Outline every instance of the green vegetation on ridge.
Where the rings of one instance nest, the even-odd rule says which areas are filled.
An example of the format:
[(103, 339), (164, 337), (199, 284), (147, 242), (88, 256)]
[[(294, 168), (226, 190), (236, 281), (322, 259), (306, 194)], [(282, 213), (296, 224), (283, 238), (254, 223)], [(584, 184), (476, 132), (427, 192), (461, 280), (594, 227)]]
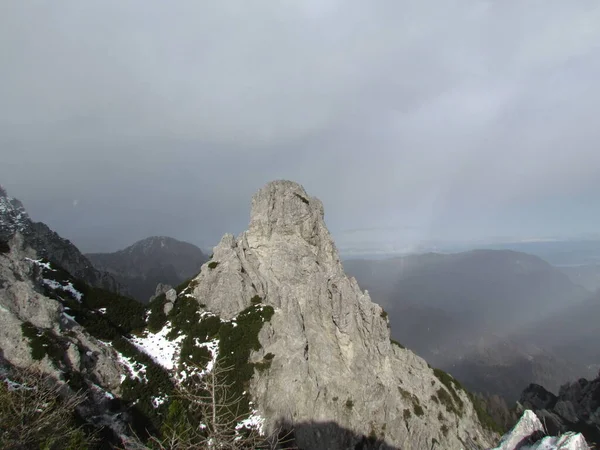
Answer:
[[(144, 382), (129, 376), (122, 383), (122, 399), (134, 405), (134, 413), (141, 417), (142, 428), (155, 429), (160, 425), (162, 414), (166, 412), (168, 404), (156, 407), (152, 404), (152, 399), (170, 394), (173, 388), (168, 372), (126, 339), (128, 335), (139, 332), (146, 326), (145, 319), (146, 308), (135, 300), (115, 293), (92, 287), (74, 278), (66, 271), (52, 263), (50, 270), (40, 265), (35, 266), (43, 279), (51, 280), (65, 286), (70, 283), (82, 296), (80, 300), (69, 290), (51, 288), (45, 283), (41, 286), (45, 295), (62, 303), (67, 313), (89, 333), (94, 337), (108, 343), (123, 356), (144, 367)], [(60, 369), (69, 340), (69, 331), (63, 336), (57, 336), (50, 330), (40, 330), (28, 323), (24, 323), (22, 327), (24, 335), (29, 339), (33, 359), (42, 359), (46, 354)], [(85, 389), (87, 385), (78, 377), (69, 376), (68, 380), (69, 384)], [(49, 262), (42, 259), (41, 264)]]

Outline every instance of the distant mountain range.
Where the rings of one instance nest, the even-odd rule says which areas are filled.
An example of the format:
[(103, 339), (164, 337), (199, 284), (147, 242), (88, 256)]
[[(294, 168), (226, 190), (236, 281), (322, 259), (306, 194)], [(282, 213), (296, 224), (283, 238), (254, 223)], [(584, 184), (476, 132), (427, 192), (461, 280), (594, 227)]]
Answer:
[[(389, 315), (392, 333), (395, 339), (417, 352), (432, 364), (450, 371), (468, 387), (474, 390), (500, 394), (512, 402), (528, 384), (534, 382), (554, 391), (567, 380), (591, 375), (587, 366), (595, 359), (584, 358), (573, 362), (573, 354), (557, 351), (549, 340), (533, 338), (523, 330), (536, 329), (543, 320), (552, 320), (554, 328), (560, 324), (565, 311), (578, 311), (591, 294), (584, 288), (572, 282), (565, 273), (536, 256), (508, 250), (480, 250), (453, 254), (440, 254), (432, 253), (381, 260), (345, 260), (344, 265), (348, 273), (356, 277), (361, 287), (368, 289), (373, 299), (383, 305)], [(578, 331), (571, 328), (571, 332), (577, 335)]]
[(356, 243), (350, 242), (340, 248), (341, 255), (346, 259), (389, 259), (418, 254), (434, 253), (449, 254), (462, 253), (477, 249), (484, 250), (512, 250), (537, 256), (555, 266), (576, 266), (600, 264), (600, 235), (596, 234), (583, 235), (579, 237), (567, 238), (534, 238), (528, 239), (492, 238), (464, 241), (453, 241), (431, 240), (413, 242), (409, 240), (401, 245), (395, 243), (400, 237), (402, 230), (397, 230), (392, 233), (388, 230), (383, 236), (378, 236), (376, 240)]
[(23, 235), (27, 245), (35, 249), (38, 255), (48, 259), (66, 270), (73, 276), (93, 286), (133, 297), (145, 304), (154, 293), (158, 283), (176, 286), (199, 272), (202, 264), (208, 260), (207, 256), (197, 247), (192, 244), (167, 237), (149, 237), (133, 244), (125, 249), (112, 253), (100, 253), (82, 254), (72, 242), (59, 236), (44, 223), (32, 221), (25, 208), (19, 200), (8, 195), (5, 189), (0, 186), (0, 240), (8, 241), (17, 231)]
[(112, 253), (91, 253), (86, 255), (96, 268), (109, 273), (129, 290), (132, 296), (142, 302), (147, 302), (154, 293), (158, 283), (176, 286), (199, 272), (201, 267), (209, 258), (195, 245), (168, 237), (156, 236), (141, 240), (122, 250)]
[[(211, 260), (193, 279), (156, 297), (149, 305), (89, 285), (38, 254), (21, 232), (30, 225), (11, 230), (0, 242), (0, 389), (4, 400), (18, 405), (0, 418), (11, 425), (0, 437), (1, 448), (23, 448), (23, 436), (27, 430), (27, 447), (95, 448), (86, 444), (88, 431), (98, 437), (102, 448), (144, 448), (141, 439), (150, 438), (160, 448), (265, 448), (284, 440), (287, 447), (323, 450), (342, 448), (418, 450), (437, 447), (452, 450), (480, 447), (491, 448), (499, 437), (494, 424), (479, 401), (446, 372), (431, 367), (421, 358), (391, 339), (388, 317), (345, 273), (333, 241), (325, 225), (323, 204), (294, 182), (277, 181), (267, 185), (253, 197), (249, 229), (238, 237), (226, 234), (215, 248)], [(149, 238), (117, 253), (92, 257), (125, 281), (148, 278), (147, 273), (185, 277), (204, 259), (198, 248), (167, 238)], [(81, 402), (41, 402), (42, 387), (56, 384), (60, 380), (60, 395), (81, 394)], [(56, 241), (57, 245), (45, 248), (50, 258), (73, 263), (66, 240)], [(15, 200), (5, 217), (25, 219)], [(69, 405), (51, 417), (56, 403)], [(74, 441), (72, 429), (84, 425)], [(42, 373), (48, 378), (26, 378)]]
[[(429, 253), (381, 260), (346, 260), (343, 265), (348, 274), (358, 279), (360, 287), (350, 279), (347, 285), (337, 257), (328, 253), (333, 246), (328, 234), (320, 223), (318, 202), (310, 214), (318, 224), (312, 227), (298, 226), (299, 243), (314, 245), (314, 236), (304, 234), (317, 228), (321, 249), (314, 265), (303, 267), (304, 275), (286, 271), (265, 284), (271, 274), (256, 258), (265, 256), (243, 239), (238, 244), (228, 235), (215, 250), (215, 258), (190, 285), (181, 283), (196, 275), (208, 258), (197, 246), (168, 237), (150, 237), (114, 253), (83, 254), (69, 241), (59, 236), (44, 224), (32, 222), (21, 202), (0, 190), (0, 253), (7, 254), (4, 267), (9, 289), (33, 275), (27, 296), (20, 296), (14, 310), (3, 309), (15, 315), (12, 330), (28, 326), (19, 315), (28, 304), (27, 299), (41, 291), (60, 302), (69, 301), (67, 310), (76, 311), (82, 316), (65, 314), (65, 320), (82, 320), (100, 339), (141, 328), (151, 309), (156, 320), (183, 318), (185, 302), (193, 298), (225, 314), (247, 307), (270, 295), (277, 306), (280, 302), (279, 294), (293, 284), (302, 295), (312, 288), (315, 292), (305, 297), (312, 300), (324, 294), (317, 304), (334, 308), (326, 315), (339, 330), (350, 326), (347, 317), (363, 317), (346, 311), (349, 299), (363, 309), (365, 297), (359, 289), (369, 289), (372, 299), (386, 307), (384, 312), (377, 306), (367, 317), (376, 318), (381, 329), (376, 332), (361, 328), (354, 336), (381, 335), (389, 346), (388, 318), (394, 339), (427, 359), (429, 363), (452, 373), (471, 390), (501, 395), (511, 402), (518, 399), (523, 388), (533, 382), (555, 392), (562, 383), (583, 377), (590, 377), (600, 368), (600, 351), (597, 344), (600, 333), (600, 294), (591, 294), (596, 271), (586, 278), (566, 267), (557, 268), (536, 256), (511, 250), (481, 250), (450, 254)], [(299, 210), (312, 203), (297, 186), (284, 183), (270, 186), (250, 232), (264, 240), (262, 247), (275, 244), (262, 235), (261, 219), (273, 213), (273, 206), (281, 203), (276, 194), (281, 190)], [(268, 259), (270, 267), (292, 267), (292, 263), (272, 265), (279, 258), (309, 253), (288, 243), (289, 232), (285, 231)], [(298, 361), (311, 361), (311, 371), (316, 364), (329, 358), (308, 356), (322, 345), (322, 335), (311, 345), (312, 334), (292, 344), (304, 354)], [(157, 298), (148, 309), (130, 299), (113, 295), (103, 290), (128, 294), (146, 303), (159, 283), (181, 287)], [(411, 397), (415, 414), (422, 415), (417, 399), (400, 389), (404, 401)], [(335, 281), (330, 278), (320, 287), (314, 288), (314, 279), (336, 272)], [(434, 378), (462, 389), (447, 375), (434, 371)], [(593, 254), (581, 247), (569, 255), (571, 259)], [(309, 310), (301, 311), (302, 330), (316, 318), (308, 320)], [(2, 300), (12, 307), (13, 293), (7, 291)], [(417, 379), (428, 373), (424, 362), (413, 367), (422, 372)], [(276, 217), (268, 227), (282, 226), (287, 221)], [(369, 365), (365, 363), (352, 371), (354, 378)], [(104, 323), (101, 317), (108, 311), (114, 324)], [(6, 350), (17, 340), (10, 336), (3, 345)], [(395, 353), (404, 355), (402, 345), (392, 346)], [(400, 378), (406, 382), (414, 374), (410, 370)], [(354, 407), (352, 399), (345, 399), (346, 410)], [(280, 276), (292, 276), (285, 284)], [(18, 264), (21, 272), (10, 272)], [(281, 334), (287, 339), (289, 326)], [(307, 267), (314, 271), (306, 278)], [(135, 312), (131, 318), (122, 312)], [(426, 385), (436, 386), (436, 379)], [(405, 366), (399, 365), (395, 375)], [(29, 259), (35, 254), (40, 260)]]
[(559, 267), (561, 271), (565, 273), (574, 283), (580, 285), (590, 291), (593, 292), (600, 290), (600, 262), (587, 265), (583, 265), (563, 266)]

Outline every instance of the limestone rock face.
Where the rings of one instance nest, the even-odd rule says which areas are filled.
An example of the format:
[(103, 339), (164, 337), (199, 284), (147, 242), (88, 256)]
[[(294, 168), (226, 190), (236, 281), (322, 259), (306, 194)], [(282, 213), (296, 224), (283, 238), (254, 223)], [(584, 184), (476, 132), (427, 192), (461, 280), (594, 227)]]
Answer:
[[(437, 443), (446, 449), (491, 447), (495, 437), (481, 426), (468, 396), (463, 390), (456, 388), (457, 401), (424, 360), (410, 351), (391, 343), (387, 314), (360, 289), (355, 279), (345, 275), (337, 250), (325, 224), (323, 204), (317, 199), (309, 196), (301, 186), (289, 181), (274, 181), (254, 195), (249, 229), (237, 238), (227, 234), (215, 248), (213, 259), (204, 265), (193, 283), (192, 295), (209, 310), (227, 319), (251, 305), (258, 298), (275, 309), (275, 314), (258, 335), (263, 348), (251, 357), (258, 362), (268, 353), (274, 354), (269, 370), (254, 374), (251, 390), (259, 411), (271, 428), (281, 424), (295, 427), (298, 447), (314, 449), (352, 448), (359, 443), (356, 436), (375, 437), (396, 448), (420, 450), (432, 448)], [(306, 423), (335, 423), (336, 427), (306, 427)], [(455, 405), (445, 405), (439, 394)]]
[(165, 294), (167, 301), (172, 302), (174, 302), (175, 301), (177, 297), (177, 293), (175, 289), (171, 288)]
[(0, 339), (0, 350), (5, 360), (18, 367), (25, 368), (35, 367), (58, 378), (62, 376), (60, 368), (46, 356), (38, 362), (32, 358), (30, 340), (23, 334), (23, 323), (29, 323), (41, 330), (47, 330), (66, 342), (65, 360), (72, 370), (88, 374), (92, 376), (107, 389), (118, 391), (124, 369), (118, 364), (114, 351), (92, 337), (77, 323), (68, 319), (60, 303), (43, 295), (37, 291), (33, 280), (35, 276), (34, 272), (36, 252), (26, 245), (25, 238), (17, 231), (9, 242), (10, 252), (0, 254)]
[(172, 286), (168, 285), (169, 284), (158, 283), (155, 289), (155, 293), (148, 300), (148, 302), (152, 302), (154, 299), (162, 294), (165, 294), (172, 289), (173, 289)]

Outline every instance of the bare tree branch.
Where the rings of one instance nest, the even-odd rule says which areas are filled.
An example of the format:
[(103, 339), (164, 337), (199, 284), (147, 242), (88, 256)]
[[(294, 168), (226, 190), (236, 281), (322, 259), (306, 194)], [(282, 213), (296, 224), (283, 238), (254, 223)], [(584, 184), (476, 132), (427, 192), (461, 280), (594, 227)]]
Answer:
[(171, 417), (166, 418), (160, 437), (151, 437), (146, 446), (141, 446), (139, 438), (124, 444), (128, 450), (187, 450), (191, 449), (226, 450), (261, 449), (261, 450), (288, 449), (296, 448), (290, 445), (292, 432), (284, 434), (280, 429), (273, 430), (269, 435), (261, 435), (260, 426), (244, 426), (243, 421), (248, 418), (248, 414), (241, 411), (244, 400), (243, 396), (237, 395), (233, 389), (234, 383), (227, 381), (234, 367), (223, 367), (217, 362), (209, 373), (202, 376), (194, 376), (181, 383), (174, 395), (169, 413)]

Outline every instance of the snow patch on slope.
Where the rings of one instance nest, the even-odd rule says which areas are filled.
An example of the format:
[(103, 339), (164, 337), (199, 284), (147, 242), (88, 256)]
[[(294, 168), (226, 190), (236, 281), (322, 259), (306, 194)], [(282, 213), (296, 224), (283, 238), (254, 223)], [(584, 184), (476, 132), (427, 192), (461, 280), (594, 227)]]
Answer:
[[(53, 290), (61, 290), (66, 292), (78, 301), (81, 302), (83, 294), (76, 289), (71, 282), (66, 282), (63, 284), (55, 280), (47, 278), (43, 278), (42, 281), (43, 284)], [(24, 259), (43, 269), (51, 272), (55, 272), (56, 270), (52, 268), (50, 262), (44, 262), (42, 259), (36, 260), (28, 258)]]
[[(132, 378), (132, 379), (136, 379), (142, 382), (147, 382), (146, 372), (147, 368), (145, 365), (130, 358), (122, 354), (122, 353), (115, 349), (111, 342), (101, 341), (103, 340), (97, 340), (102, 344), (113, 349), (117, 355), (117, 360), (127, 371)], [(126, 375), (122, 374), (120, 382), (123, 383), (127, 379)]]
[(43, 279), (42, 281), (44, 285), (54, 290), (60, 290), (64, 291), (68, 293), (80, 303), (83, 295), (83, 294), (75, 289), (71, 282), (68, 282), (64, 285), (54, 280), (47, 279)]
[(257, 430), (260, 435), (264, 435), (264, 425), (265, 419), (259, 415), (257, 411), (253, 409), (249, 417), (243, 420), (236, 425), (235, 429), (239, 430), (243, 428), (249, 429), (253, 429)]
[(34, 264), (43, 269), (50, 271), (56, 271), (51, 266), (49, 262), (44, 262), (43, 259), (36, 260), (29, 258), (25, 258), (25, 260), (30, 262)]
[(153, 333), (146, 331), (144, 335), (140, 337), (135, 336), (130, 339), (130, 342), (153, 359), (158, 364), (168, 370), (173, 370), (177, 361), (182, 342), (185, 338), (184, 334), (170, 341), (167, 336), (171, 331), (171, 323), (168, 322), (158, 333)]

